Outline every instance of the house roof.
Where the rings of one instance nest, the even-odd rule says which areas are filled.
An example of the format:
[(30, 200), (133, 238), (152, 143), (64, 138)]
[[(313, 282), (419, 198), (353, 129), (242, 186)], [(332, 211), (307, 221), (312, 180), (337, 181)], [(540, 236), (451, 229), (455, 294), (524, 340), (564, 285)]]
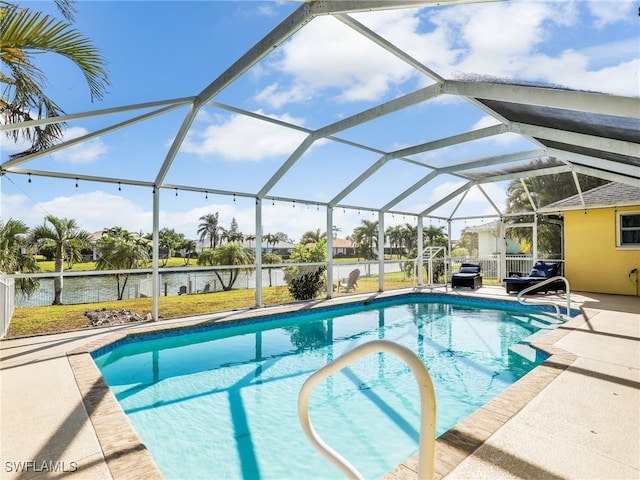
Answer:
[(640, 188), (636, 186), (613, 182), (592, 189), (583, 193), (553, 203), (539, 210), (542, 212), (570, 210), (590, 208), (597, 208), (611, 206), (621, 206), (636, 205), (640, 206)]
[(475, 233), (487, 231), (496, 231), (499, 227), (500, 222), (497, 220), (484, 224), (471, 226), (465, 229), (468, 232)]
[(333, 247), (336, 248), (354, 248), (355, 246), (353, 242), (352, 241), (340, 238), (333, 238)]

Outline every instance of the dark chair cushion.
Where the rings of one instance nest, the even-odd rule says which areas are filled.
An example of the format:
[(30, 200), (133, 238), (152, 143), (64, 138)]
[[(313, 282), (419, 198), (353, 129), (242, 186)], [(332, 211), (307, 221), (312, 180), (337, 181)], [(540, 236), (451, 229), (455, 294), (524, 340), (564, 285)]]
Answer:
[(480, 273), (480, 268), (477, 266), (464, 266), (459, 269), (459, 273)]
[(537, 277), (546, 278), (548, 277), (548, 270), (544, 270), (532, 269), (528, 276), (530, 277), (539, 278)]

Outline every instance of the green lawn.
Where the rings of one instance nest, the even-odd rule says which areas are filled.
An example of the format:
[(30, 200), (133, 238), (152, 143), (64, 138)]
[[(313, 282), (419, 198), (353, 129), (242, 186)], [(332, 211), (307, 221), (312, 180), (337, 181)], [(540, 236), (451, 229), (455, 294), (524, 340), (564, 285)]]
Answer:
[[(66, 261), (64, 265), (64, 270), (76, 272), (85, 271), (95, 271), (95, 262), (86, 262), (74, 263), (71, 269), (68, 269)], [(55, 272), (55, 261), (42, 260), (38, 262), (42, 272)], [(185, 267), (184, 259), (175, 257), (168, 260), (166, 267)], [(188, 267), (193, 267), (197, 266), (196, 259), (190, 259)], [(151, 264), (147, 267), (151, 269)]]
[[(7, 337), (12, 337), (61, 332), (84, 328), (88, 323), (88, 319), (85, 315), (86, 310), (105, 309), (125, 309), (136, 313), (143, 317), (152, 310), (152, 300), (148, 298), (139, 298), (89, 304), (31, 307), (16, 308)], [(253, 288), (225, 292), (159, 297), (159, 312), (162, 319), (167, 319), (253, 307), (255, 303), (255, 294)], [(262, 297), (265, 306), (294, 302), (286, 286), (264, 287)], [(402, 272), (387, 274), (385, 278), (385, 290), (413, 287), (413, 280), (405, 278)], [(360, 277), (355, 293), (378, 292), (378, 276)]]

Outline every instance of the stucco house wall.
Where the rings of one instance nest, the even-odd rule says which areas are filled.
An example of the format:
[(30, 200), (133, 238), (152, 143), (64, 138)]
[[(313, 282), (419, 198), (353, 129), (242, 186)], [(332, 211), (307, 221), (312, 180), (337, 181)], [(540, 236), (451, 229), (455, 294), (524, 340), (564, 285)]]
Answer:
[[(634, 267), (640, 271), (640, 249), (622, 248), (617, 247), (617, 227), (616, 218), (618, 212), (640, 212), (640, 206), (632, 207), (603, 208), (574, 211), (565, 211), (564, 216), (565, 240), (565, 274), (570, 283), (571, 290), (580, 291), (632, 295), (638, 295), (637, 288), (629, 278), (629, 274)], [(633, 279), (639, 278), (632, 275)]]

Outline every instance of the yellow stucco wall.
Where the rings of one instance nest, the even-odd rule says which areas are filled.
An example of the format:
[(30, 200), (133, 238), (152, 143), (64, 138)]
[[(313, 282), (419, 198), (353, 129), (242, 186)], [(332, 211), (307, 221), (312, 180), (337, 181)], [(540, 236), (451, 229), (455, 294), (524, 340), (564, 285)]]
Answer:
[[(570, 283), (571, 290), (579, 291), (633, 295), (638, 295), (638, 289), (629, 278), (629, 272), (634, 268), (638, 269), (638, 277), (632, 276), (633, 281), (640, 277), (640, 249), (621, 249), (616, 247), (616, 211), (613, 207), (583, 211), (571, 211), (565, 212), (565, 274)], [(640, 211), (640, 206), (634, 207), (617, 208), (617, 212), (634, 211)]]

